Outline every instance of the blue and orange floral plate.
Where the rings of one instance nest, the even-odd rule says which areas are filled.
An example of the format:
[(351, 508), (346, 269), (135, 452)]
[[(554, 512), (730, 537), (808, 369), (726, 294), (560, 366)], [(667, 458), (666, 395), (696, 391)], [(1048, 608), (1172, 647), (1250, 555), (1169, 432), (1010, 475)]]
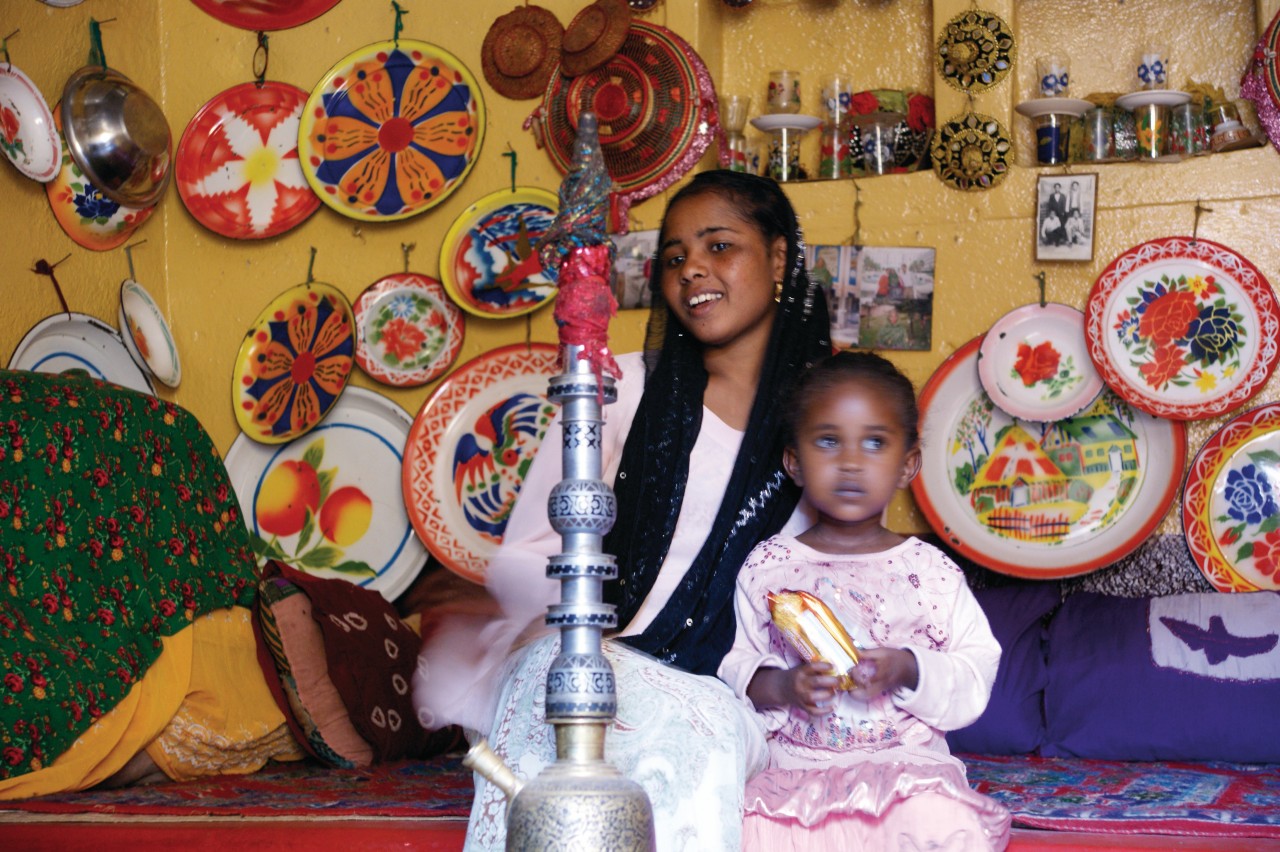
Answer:
[(1086, 327), (1090, 356), (1105, 382), (1131, 404), (1153, 415), (1180, 420), (1201, 420), (1229, 413), (1244, 404), (1266, 384), (1280, 355), (1280, 304), (1270, 283), (1252, 263), (1226, 245), (1192, 237), (1164, 237), (1141, 244), (1117, 256), (1095, 282), (1086, 306)]
[(1057, 421), (1074, 415), (1091, 405), (1103, 389), (1104, 383), (1089, 358), (1085, 336), (1083, 314), (1075, 308), (1055, 303), (1036, 304), (1019, 307), (998, 320), (985, 336), (979, 350), (978, 371), (984, 390), (996, 405), (1012, 416), (1031, 421)]
[(354, 363), (354, 327), (352, 307), (343, 293), (331, 285), (312, 281), (288, 289), (269, 303), (248, 330), (238, 352), (233, 371), (233, 406), (239, 427), (252, 440), (270, 444), (289, 442), (315, 428), (336, 403), (346, 388)]
[(1269, 403), (1240, 414), (1221, 427), (1202, 447), (1189, 470), (1182, 503), (1182, 521), (1187, 544), (1199, 569), (1220, 592), (1239, 592), (1280, 589), (1280, 403)]
[(475, 78), (462, 62), (442, 48), (425, 42), (404, 39), (369, 44), (343, 58), (328, 71), (307, 99), (299, 130), (298, 150), (305, 177), (320, 200), (342, 215), (365, 221), (399, 220), (424, 212), (447, 198), (463, 181), (475, 163), (481, 147), (486, 120), (483, 96)]

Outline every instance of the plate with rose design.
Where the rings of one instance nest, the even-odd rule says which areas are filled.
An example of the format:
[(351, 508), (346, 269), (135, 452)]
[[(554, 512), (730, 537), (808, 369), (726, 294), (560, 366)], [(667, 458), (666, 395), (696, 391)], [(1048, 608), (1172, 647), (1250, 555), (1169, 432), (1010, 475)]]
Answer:
[(351, 53), (332, 67), (311, 92), (302, 115), (298, 144), (304, 175), (321, 201), (344, 216), (367, 221), (399, 220), (424, 212), (447, 198), (463, 181), (478, 158), (487, 118), (479, 85), (464, 63), (443, 49), (427, 42), (402, 39), (371, 44)]
[(1165, 237), (1137, 245), (1115, 258), (1093, 285), (1086, 307), (1086, 328), (1090, 356), (1106, 383), (1132, 404), (1152, 415), (1181, 420), (1213, 418), (1239, 408), (1266, 384), (1280, 355), (1280, 304), (1270, 283), (1249, 260), (1225, 245), (1190, 237)]
[(1280, 403), (1270, 403), (1240, 414), (1221, 427), (1201, 448), (1189, 471), (1183, 497), (1182, 518), (1185, 537), (1197, 566), (1215, 588), (1226, 593), (1280, 589)]
[(978, 372), (983, 388), (995, 404), (1013, 417), (1035, 421), (1056, 421), (1072, 416), (1092, 404), (1105, 385), (1089, 358), (1084, 331), (1084, 313), (1065, 305), (1050, 303), (1023, 306), (1005, 315), (987, 333), (979, 350)]
[(924, 449), (922, 472), (911, 484), (914, 498), (933, 530), (962, 555), (994, 571), (1031, 579), (1052, 579), (1079, 575), (1109, 565), (1133, 551), (1159, 524), (1174, 502), (1182, 477), (1186, 451), (1184, 423), (1148, 415), (1112, 391), (1103, 391), (1091, 405), (1072, 417), (1052, 422), (1021, 421), (995, 406), (978, 377), (979, 336), (963, 346), (940, 366), (920, 393), (921, 443)]
[(196, 6), (219, 21), (236, 27), (253, 31), (271, 31), (295, 27), (321, 16), (341, 0), (191, 0)]
[(343, 579), (378, 592), (392, 601), (408, 587), (426, 562), (427, 554), (410, 525), (398, 483), (405, 442), (412, 420), (405, 410), (378, 392), (352, 386), (317, 427), (288, 443), (270, 446), (254, 441), (240, 434), (226, 455), (226, 466), (259, 557), (280, 560), (301, 571), (324, 577)]
[(441, 283), (430, 276), (407, 272), (387, 276), (370, 285), (354, 303), (356, 334), (356, 361), (363, 371), (376, 380), (389, 385), (406, 387), (423, 385), (441, 376), (453, 363), (460, 352), (464, 336), (464, 314), (449, 299)]
[(549, 380), (558, 374), (558, 347), (544, 343), (509, 345), (477, 357), (448, 375), (426, 400), (415, 419), (406, 444), (402, 478), (403, 498), (415, 530), (430, 552), (450, 571), (481, 584), (492, 552), (501, 543), (505, 527), (526, 474), (557, 408), (547, 400)]
[(348, 384), (354, 357), (354, 326), (351, 306), (342, 292), (328, 284), (312, 281), (288, 289), (269, 303), (247, 332), (235, 360), (232, 391), (235, 416), (242, 431), (254, 440), (265, 443), (285, 443), (313, 429), (335, 405)]
[(55, 179), (61, 166), (59, 137), (50, 108), (39, 90), (26, 74), (10, 63), (0, 66), (0, 149), (21, 173), (36, 181), (47, 182)]

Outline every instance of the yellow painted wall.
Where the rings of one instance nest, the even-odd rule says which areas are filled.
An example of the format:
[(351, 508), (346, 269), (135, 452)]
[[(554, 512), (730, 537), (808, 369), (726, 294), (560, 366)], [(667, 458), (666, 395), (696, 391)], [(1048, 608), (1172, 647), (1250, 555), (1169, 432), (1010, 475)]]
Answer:
[[(1230, 245), (1251, 259), (1273, 281), (1280, 281), (1280, 160), (1271, 147), (1168, 164), (1098, 166), (1099, 189), (1094, 261), (1036, 265), (1033, 254), (1035, 182), (1051, 169), (1035, 168), (1029, 125), (1012, 107), (1030, 95), (1036, 53), (1050, 49), (1072, 56), (1073, 94), (1129, 90), (1130, 56), (1145, 36), (1162, 37), (1171, 47), (1175, 86), (1189, 78), (1221, 86), (1232, 98), (1260, 27), (1274, 14), (1275, 0), (1124, 0), (991, 0), (980, 5), (1010, 21), (1019, 40), (1019, 61), (1010, 80), (974, 98), (974, 108), (998, 117), (1014, 135), (1020, 164), (995, 191), (967, 194), (944, 187), (932, 173), (788, 185), (813, 242), (935, 246), (937, 257), (933, 349), (894, 357), (919, 386), (951, 352), (1010, 310), (1037, 298), (1035, 272), (1046, 272), (1048, 298), (1082, 308), (1094, 279), (1114, 256), (1145, 239), (1192, 232), (1197, 202), (1210, 209), (1199, 221), (1199, 235)], [(172, 186), (154, 216), (133, 237), (136, 278), (162, 303), (179, 342), (183, 364), (182, 385), (159, 393), (194, 411), (225, 453), (237, 434), (230, 398), (232, 366), (242, 335), (276, 293), (306, 280), (312, 247), (316, 249), (314, 279), (334, 284), (353, 299), (374, 280), (404, 268), (402, 245), (412, 243), (410, 269), (435, 276), (445, 231), (470, 203), (509, 184), (509, 149), (518, 155), (518, 183), (555, 191), (560, 176), (520, 124), (538, 102), (506, 100), (484, 86), (489, 125), (476, 167), (455, 193), (431, 211), (397, 223), (360, 223), (324, 207), (303, 226), (273, 239), (241, 243), (207, 232), (188, 215)], [(664, 0), (642, 19), (670, 27), (695, 45), (724, 93), (762, 96), (768, 70), (785, 66), (802, 72), (807, 111), (815, 112), (820, 77), (831, 71), (846, 72), (865, 86), (933, 91), (941, 121), (964, 111), (968, 100), (934, 75), (934, 40), (949, 18), (972, 7), (968, 0), (761, 0), (737, 11), (716, 0)], [(187, 0), (93, 0), (61, 9), (30, 0), (0, 0), (0, 35), (10, 33), (10, 56), (54, 104), (67, 77), (86, 61), (89, 16), (101, 20), (108, 63), (137, 81), (162, 105), (176, 139), (203, 102), (228, 87), (251, 80), (255, 35), (212, 20)], [(123, 248), (97, 253), (81, 248), (59, 229), (41, 187), (7, 166), (0, 168), (0, 355), (7, 357), (29, 326), (59, 309), (50, 283), (30, 270), (39, 257), (54, 263), (71, 308), (115, 323), (119, 285), (128, 273)], [(336, 61), (365, 44), (391, 38), (395, 19), (389, 0), (346, 0), (303, 27), (271, 33), (269, 77), (310, 90)], [(490, 23), (516, 5), (514, 0), (405, 0), (405, 37), (433, 42), (456, 54), (481, 80), (480, 45)], [(469, 317), (460, 364), (499, 345), (524, 340), (555, 341), (549, 309), (525, 318), (498, 321)], [(612, 326), (615, 349), (625, 352), (641, 345), (644, 314), (626, 311)], [(413, 414), (433, 388), (392, 390), (357, 373), (353, 382), (386, 394)], [(927, 526), (905, 495), (891, 513), (896, 529), (923, 531)], [(664, 203), (662, 196), (632, 208), (632, 227), (657, 227)], [(541, 0), (566, 25), (586, 0)], [(1221, 422), (1191, 424), (1192, 452)], [(1274, 400), (1280, 386), (1273, 380), (1259, 399)], [(1172, 514), (1161, 531), (1178, 531)]]

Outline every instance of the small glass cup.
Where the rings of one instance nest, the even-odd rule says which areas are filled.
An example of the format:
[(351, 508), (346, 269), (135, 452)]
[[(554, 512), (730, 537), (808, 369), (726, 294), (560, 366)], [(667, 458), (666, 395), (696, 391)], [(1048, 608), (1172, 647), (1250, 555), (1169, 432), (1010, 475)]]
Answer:
[(773, 114), (784, 113), (798, 113), (801, 108), (800, 85), (800, 75), (798, 71), (784, 70), (770, 71), (769, 77), (766, 102), (768, 112)]
[(1165, 157), (1168, 152), (1169, 128), (1169, 107), (1159, 104), (1145, 104), (1132, 110), (1135, 121), (1137, 144), (1137, 159), (1141, 161), (1155, 161)]
[(1054, 165), (1066, 162), (1071, 116), (1054, 113), (1049, 113), (1036, 118), (1036, 136), (1037, 162), (1042, 165)]
[(779, 128), (771, 132), (768, 154), (767, 175), (776, 181), (783, 182), (808, 179), (808, 174), (800, 163), (800, 142), (804, 131), (790, 128)]
[(750, 96), (738, 95), (728, 95), (720, 98), (721, 118), (722, 125), (727, 132), (742, 132), (745, 128), (748, 119), (751, 100)]
[(749, 153), (746, 139), (743, 133), (737, 131), (727, 130), (725, 135), (730, 171), (749, 172)]
[(1038, 94), (1042, 97), (1063, 97), (1067, 96), (1069, 85), (1069, 61), (1065, 56), (1055, 55), (1049, 55), (1037, 59), (1036, 63), (1038, 82)]
[(1169, 53), (1166, 46), (1158, 44), (1150, 44), (1140, 49), (1137, 59), (1136, 68), (1138, 88), (1144, 90), (1159, 90), (1168, 88), (1168, 81), (1170, 69)]
[(892, 173), (894, 169), (897, 150), (898, 126), (903, 117), (900, 113), (877, 112), (858, 117), (860, 151), (863, 170), (867, 175), (882, 175)]
[(836, 179), (852, 176), (852, 160), (850, 154), (849, 135), (845, 121), (836, 123), (828, 122), (823, 125), (820, 147), (820, 155), (818, 177), (826, 179)]
[(1114, 121), (1110, 109), (1098, 106), (1086, 111), (1083, 117), (1084, 159), (1093, 162), (1107, 162), (1116, 159)]
[(832, 125), (838, 125), (850, 114), (853, 91), (852, 81), (848, 76), (840, 74), (829, 74), (823, 80), (821, 94), (827, 122)]
[(1208, 152), (1210, 138), (1202, 109), (1196, 103), (1187, 103), (1171, 108), (1168, 153), (1181, 157), (1190, 157)]

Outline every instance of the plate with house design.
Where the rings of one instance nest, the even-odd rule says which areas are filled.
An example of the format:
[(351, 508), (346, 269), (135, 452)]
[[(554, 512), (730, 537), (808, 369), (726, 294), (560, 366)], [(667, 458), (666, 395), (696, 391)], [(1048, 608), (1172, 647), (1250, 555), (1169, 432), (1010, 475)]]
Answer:
[(921, 391), (923, 470), (912, 484), (913, 496), (935, 532), (966, 558), (998, 572), (1031, 579), (1050, 579), (1080, 575), (1113, 563), (1135, 549), (1161, 522), (1177, 495), (1186, 458), (1185, 426), (1180, 422), (1150, 416), (1108, 389), (1078, 415), (1052, 422), (1021, 421), (995, 405), (979, 380), (977, 362), (983, 335), (968, 342), (942, 364)]
[(1192, 557), (1203, 574), (1219, 592), (1242, 592), (1280, 589), (1280, 476), (1280, 403), (1271, 403), (1251, 409), (1231, 419), (1206, 441), (1191, 464), (1183, 494), (1182, 519), (1185, 537)]

